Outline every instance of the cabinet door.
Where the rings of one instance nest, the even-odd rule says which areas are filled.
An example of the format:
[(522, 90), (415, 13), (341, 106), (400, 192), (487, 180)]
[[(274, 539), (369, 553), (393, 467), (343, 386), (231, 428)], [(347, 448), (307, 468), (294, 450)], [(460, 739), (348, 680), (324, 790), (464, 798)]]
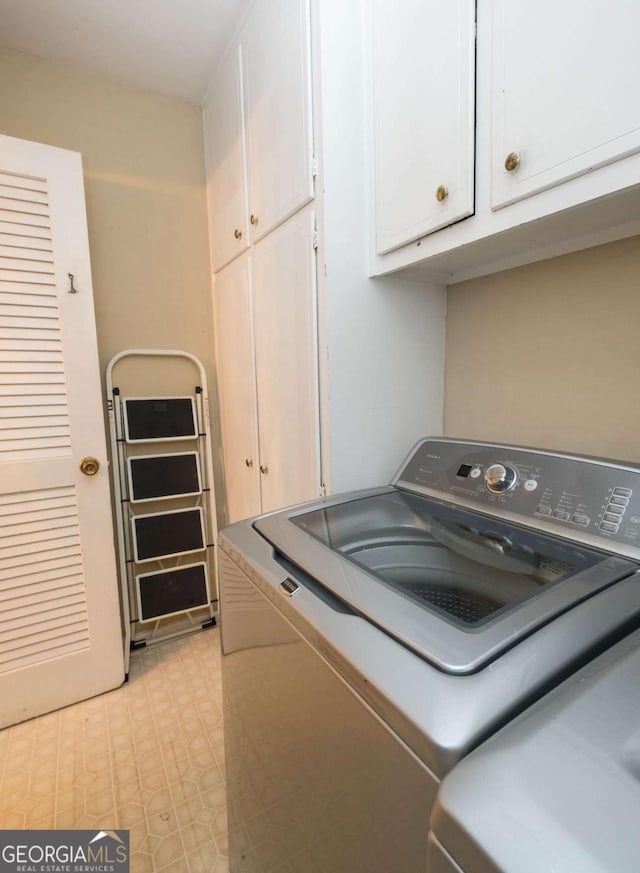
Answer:
[(377, 252), (382, 254), (472, 214), (474, 209), (475, 13), (475, 0), (404, 0), (400, 6), (387, 0), (373, 0), (371, 7), (372, 70)]
[(251, 301), (247, 256), (233, 262), (215, 276), (215, 296), (217, 371), (227, 510), (227, 521), (230, 523), (259, 513), (261, 508), (256, 410)]
[[(525, 0), (493, 0), (492, 169), (492, 208), (501, 207), (640, 150), (640, 107), (636, 85), (640, 78), (640, 53), (637, 46), (640, 29), (640, 5), (634, 0), (592, 0), (587, 5), (576, 0), (561, 3), (543, 0), (533, 5)], [(510, 173), (505, 169), (506, 157), (512, 153), (519, 155), (519, 163)]]
[(251, 266), (254, 307), (262, 508), (266, 512), (318, 496), (320, 483), (319, 456), (315, 258), (312, 241), (312, 216), (306, 212), (294, 217), (258, 245), (251, 253)]
[(247, 248), (249, 239), (247, 213), (246, 163), (245, 158), (242, 111), (241, 67), (240, 48), (235, 44), (223, 59), (212, 87), (211, 97), (204, 110), (205, 160), (206, 164), (208, 209), (213, 268), (217, 271)]
[(243, 41), (247, 145), (249, 172), (249, 207), (252, 218), (252, 240), (258, 240), (313, 198), (310, 47), (309, 0), (258, 0), (249, 19)]

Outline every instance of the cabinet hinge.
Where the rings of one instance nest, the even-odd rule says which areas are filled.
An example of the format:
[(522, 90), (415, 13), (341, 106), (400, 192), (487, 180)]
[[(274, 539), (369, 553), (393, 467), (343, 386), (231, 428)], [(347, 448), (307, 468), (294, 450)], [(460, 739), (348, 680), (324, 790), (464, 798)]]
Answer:
[(311, 168), (312, 178), (316, 178), (318, 174), (318, 161), (316, 155), (312, 155), (311, 164)]
[(323, 484), (321, 484), (319, 490), (319, 497), (323, 498), (327, 496), (326, 493), (326, 486)]
[(314, 250), (318, 250), (318, 230), (316, 226), (314, 226), (312, 236), (312, 245)]

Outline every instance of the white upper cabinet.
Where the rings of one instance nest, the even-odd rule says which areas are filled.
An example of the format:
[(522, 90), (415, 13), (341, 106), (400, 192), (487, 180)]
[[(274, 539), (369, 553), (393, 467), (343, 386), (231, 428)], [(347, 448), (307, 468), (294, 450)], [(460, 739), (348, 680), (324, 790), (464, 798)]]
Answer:
[(389, 0), (371, 0), (371, 79), (373, 95), (373, 127), (375, 158), (375, 199), (377, 252), (383, 254), (472, 214), (474, 209), (475, 20), (475, 0), (405, 0), (400, 5)]
[(208, 204), (213, 268), (216, 272), (311, 200), (314, 195), (314, 174), (311, 87), (310, 15), (309, 0), (257, 0), (240, 35), (231, 45), (218, 66), (204, 111)]
[(312, 199), (314, 194), (312, 162), (313, 158), (311, 108), (310, 25), (309, 0), (257, 0), (242, 36), (245, 91), (246, 128), (249, 171), (249, 205), (253, 241), (258, 240)]
[(211, 90), (211, 98), (204, 111), (205, 158), (206, 162), (208, 210), (213, 269), (217, 271), (247, 248), (249, 241), (245, 155), (243, 131), (241, 65), (241, 48), (235, 43), (222, 60)]
[[(532, 5), (528, 0), (493, 0), (492, 151), (491, 206), (495, 209), (529, 196), (640, 150), (640, 102), (636, 91), (640, 76), (640, 53), (637, 42), (640, 31), (640, 4), (635, 0), (592, 0), (588, 3), (541, 0)], [(504, 168), (508, 157), (511, 170)]]

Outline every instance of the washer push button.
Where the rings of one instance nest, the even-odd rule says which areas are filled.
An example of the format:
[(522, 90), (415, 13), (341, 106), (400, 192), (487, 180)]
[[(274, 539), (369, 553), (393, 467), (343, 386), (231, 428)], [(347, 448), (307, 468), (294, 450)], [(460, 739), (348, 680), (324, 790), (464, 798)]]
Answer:
[(590, 523), (590, 518), (582, 514), (577, 513), (572, 516), (572, 522), (579, 525), (587, 527)]
[(620, 496), (628, 498), (632, 497), (632, 489), (620, 487), (615, 487), (613, 490), (613, 496)]
[(613, 505), (621, 506), (626, 508), (629, 502), (629, 498), (625, 496), (614, 495), (610, 499), (608, 504)]
[(609, 504), (606, 508), (605, 512), (617, 516), (616, 521), (620, 521), (620, 517), (625, 513), (626, 507)]
[(599, 526), (600, 530), (607, 533), (612, 533), (614, 534), (618, 532), (619, 526), (618, 524), (614, 524), (604, 521), (602, 521)]
[(615, 524), (616, 526), (620, 524), (622, 518), (618, 515), (614, 514), (607, 510), (603, 515), (603, 521)]

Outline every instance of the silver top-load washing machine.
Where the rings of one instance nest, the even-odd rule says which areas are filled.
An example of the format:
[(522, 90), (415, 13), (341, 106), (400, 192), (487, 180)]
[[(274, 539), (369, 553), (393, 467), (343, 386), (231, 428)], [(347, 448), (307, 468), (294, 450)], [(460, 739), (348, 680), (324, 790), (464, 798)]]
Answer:
[(428, 823), (440, 780), (467, 754), (572, 673), (640, 624), (640, 468), (606, 461), (506, 446), (428, 438), (417, 445), (390, 486), (329, 498), (231, 526), (220, 534), (218, 560), (220, 588), (231, 871), (258, 869), (384, 873), (427, 870)]
[(640, 633), (635, 632), (575, 674), (473, 753), (443, 781), (432, 817), (433, 832), (429, 844), (429, 868), (432, 873), (537, 873), (548, 870), (560, 873), (638, 873), (640, 858)]

